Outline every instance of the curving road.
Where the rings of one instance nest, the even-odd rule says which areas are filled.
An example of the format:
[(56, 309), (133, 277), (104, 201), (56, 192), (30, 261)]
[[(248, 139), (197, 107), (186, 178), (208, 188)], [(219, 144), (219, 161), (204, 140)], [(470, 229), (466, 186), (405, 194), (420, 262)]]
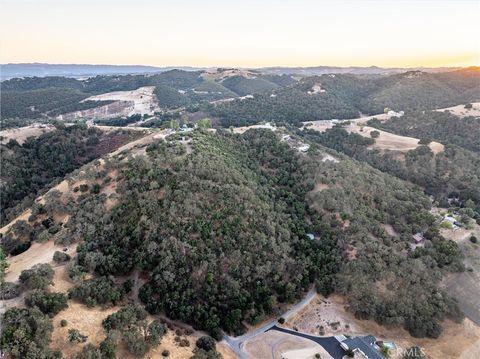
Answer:
[[(242, 349), (243, 344), (248, 340), (271, 329), (279, 323), (276, 318), (258, 328), (251, 331), (243, 335), (235, 337), (229, 336), (225, 334), (223, 340), (228, 346), (230, 346), (240, 359), (248, 359)], [(315, 289), (313, 286), (307, 293), (303, 299), (294, 305), (281, 316), (287, 320), (287, 319), (298, 311), (305, 307), (315, 297), (316, 293)]]

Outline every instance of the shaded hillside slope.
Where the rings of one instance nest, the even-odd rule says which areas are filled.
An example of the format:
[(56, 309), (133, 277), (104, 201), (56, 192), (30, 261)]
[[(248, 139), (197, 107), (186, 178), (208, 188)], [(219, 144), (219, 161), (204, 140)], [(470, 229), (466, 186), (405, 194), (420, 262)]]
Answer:
[(55, 180), (63, 179), (66, 174), (86, 163), (107, 153), (108, 153), (134, 138), (138, 134), (120, 131), (105, 133), (98, 129), (77, 125), (66, 127), (60, 124), (56, 124), (56, 130), (45, 133), (36, 138), (29, 138), (21, 145), (12, 140), (5, 144), (0, 144), (0, 155), (2, 160), (1, 187), (2, 194), (1, 199), (1, 222), (5, 221), (8, 209), (25, 200), (29, 202), (37, 196), (39, 192)]

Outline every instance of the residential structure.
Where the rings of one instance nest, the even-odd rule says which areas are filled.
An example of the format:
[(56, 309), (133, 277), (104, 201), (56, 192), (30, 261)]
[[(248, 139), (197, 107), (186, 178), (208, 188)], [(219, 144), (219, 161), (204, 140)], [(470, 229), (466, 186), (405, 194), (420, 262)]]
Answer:
[(370, 359), (384, 359), (383, 355), (380, 352), (380, 347), (376, 343), (376, 338), (371, 335), (360, 337), (348, 338), (344, 340), (340, 343), (341, 347), (345, 350), (352, 350), (355, 355), (361, 358)]

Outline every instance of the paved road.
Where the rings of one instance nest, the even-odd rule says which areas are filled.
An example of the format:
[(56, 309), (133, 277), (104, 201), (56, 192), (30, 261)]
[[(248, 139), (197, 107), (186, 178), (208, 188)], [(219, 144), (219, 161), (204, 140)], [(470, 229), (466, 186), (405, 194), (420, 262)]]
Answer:
[[(245, 359), (247, 358), (245, 354), (242, 349), (243, 344), (248, 340), (254, 337), (267, 331), (273, 327), (277, 325), (277, 319), (274, 319), (269, 322), (256, 329), (249, 332), (241, 336), (235, 337), (224, 335), (224, 340), (232, 349), (237, 355), (241, 359)], [(281, 316), (286, 319), (287, 319), (301, 309), (307, 305), (315, 296), (316, 292), (313, 286), (302, 300), (294, 305), (287, 311)]]
[(321, 337), (299, 332), (285, 328), (274, 325), (267, 330), (274, 330), (304, 338), (313, 341), (317, 343), (321, 346), (335, 359), (342, 359), (345, 354), (344, 350), (341, 348), (339, 343), (336, 338), (331, 336), (329, 337)]

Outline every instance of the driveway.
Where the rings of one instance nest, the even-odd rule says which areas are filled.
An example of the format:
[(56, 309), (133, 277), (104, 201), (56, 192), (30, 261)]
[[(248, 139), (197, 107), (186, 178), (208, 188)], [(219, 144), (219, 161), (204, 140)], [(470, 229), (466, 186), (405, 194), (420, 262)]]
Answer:
[(305, 333), (299, 332), (285, 328), (274, 325), (267, 330), (274, 330), (285, 333), (293, 335), (310, 340), (315, 342), (321, 346), (335, 359), (342, 359), (346, 352), (341, 348), (339, 341), (332, 336), (328, 337), (322, 337), (311, 335)]
[[(248, 340), (258, 335), (267, 331), (273, 327), (277, 325), (277, 318), (276, 318), (256, 329), (249, 332), (241, 336), (235, 337), (224, 335), (223, 339), (232, 349), (237, 355), (241, 359), (246, 359), (246, 355), (244, 353), (242, 349), (243, 344)], [(314, 287), (312, 287), (301, 301), (295, 304), (287, 311), (282, 315), (283, 318), (287, 319), (292, 315), (306, 306), (315, 296), (316, 292)]]

